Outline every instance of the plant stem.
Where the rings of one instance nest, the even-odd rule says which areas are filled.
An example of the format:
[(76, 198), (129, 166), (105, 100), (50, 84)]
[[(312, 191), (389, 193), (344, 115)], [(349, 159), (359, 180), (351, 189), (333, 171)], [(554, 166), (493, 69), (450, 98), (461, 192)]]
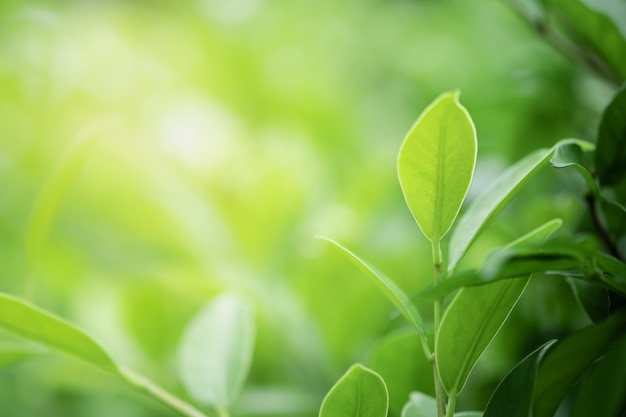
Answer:
[[(438, 373), (436, 354), (434, 351), (431, 358), (433, 370), (438, 417), (444, 417), (446, 414), (446, 405), (445, 407), (446, 395), (441, 380)], [(443, 265), (441, 249), (439, 240), (434, 240), (432, 243), (432, 254), (434, 269), (434, 284), (436, 285), (440, 280), (442, 275)], [(434, 304), (434, 323), (435, 339), (439, 329), (442, 315), (443, 303), (443, 298), (438, 298)]]
[(456, 400), (457, 396), (453, 393), (448, 399), (448, 405), (446, 417), (453, 417), (456, 405)]
[[(120, 367), (119, 370), (119, 375), (135, 389), (151, 397), (168, 406), (183, 416), (188, 417), (209, 417), (191, 405), (155, 384), (146, 378), (129, 369)], [(218, 408), (219, 417), (228, 417), (228, 413), (224, 414)]]

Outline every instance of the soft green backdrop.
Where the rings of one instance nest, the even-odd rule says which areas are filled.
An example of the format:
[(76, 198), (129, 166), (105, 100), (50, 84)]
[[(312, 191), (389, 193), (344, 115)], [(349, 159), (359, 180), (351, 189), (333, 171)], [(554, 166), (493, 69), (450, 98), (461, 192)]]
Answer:
[[(119, 362), (129, 364), (178, 394), (185, 395), (175, 369), (175, 354), (184, 326), (206, 301), (226, 289), (245, 293), (256, 305), (258, 327), (251, 373), (233, 412), (234, 416), (315, 416), (325, 392), (354, 361), (364, 362), (418, 390), (432, 390), (430, 371), (407, 376), (380, 353), (398, 341), (395, 360), (420, 369), (413, 339), (384, 336), (407, 324), (355, 267), (313, 237), (326, 234), (360, 253), (411, 294), (427, 284), (431, 276), (430, 249), (405, 205), (396, 175), (396, 159), (403, 137), (423, 108), (444, 90), (461, 89), (461, 101), (473, 118), (478, 132), (478, 162), (469, 200), (509, 164), (532, 150), (571, 136), (593, 140), (599, 114), (610, 98), (611, 89), (555, 52), (502, 3), (490, 1), (326, 0), (66, 1), (52, 2), (4, 0), (0, 10), (0, 290), (22, 296), (31, 282), (34, 302), (79, 324), (107, 347)], [(172, 412), (125, 387), (100, 371), (58, 355), (45, 355), (0, 369), (0, 415), (61, 417), (173, 416)], [(480, 362), (459, 402), (459, 409), (483, 408), (494, 386), (515, 362), (546, 340), (576, 327), (581, 315), (563, 282), (532, 283), (512, 318)], [(559, 181), (560, 175), (546, 168), (476, 244), (468, 262), (480, 263), (483, 254), (554, 217), (577, 222), (582, 208), (575, 195), (581, 184)], [(76, 136), (93, 126), (98, 132), (75, 158), (75, 175), (70, 176), (49, 232), (36, 251), (26, 256), (26, 232), (33, 207)], [(396, 417), (406, 397), (391, 391), (391, 415)], [(0, 335), (0, 344), (14, 343), (10, 335)]]

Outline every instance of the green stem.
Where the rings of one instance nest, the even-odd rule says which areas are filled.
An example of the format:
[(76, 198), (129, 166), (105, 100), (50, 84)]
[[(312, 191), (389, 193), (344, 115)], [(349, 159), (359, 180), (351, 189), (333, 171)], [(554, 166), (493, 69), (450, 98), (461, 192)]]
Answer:
[[(119, 370), (119, 375), (135, 389), (151, 397), (173, 409), (183, 416), (188, 417), (209, 417), (191, 405), (153, 383), (153, 382), (129, 369), (120, 367)], [(219, 417), (228, 417), (228, 413), (224, 414), (218, 410)]]
[(448, 405), (446, 417), (453, 417), (454, 415), (456, 404), (456, 400), (457, 396), (453, 393), (448, 399)]
[[(431, 361), (433, 368), (434, 381), (437, 406), (438, 413), (438, 417), (444, 417), (446, 414), (446, 408), (445, 404), (446, 400), (446, 394), (439, 375), (438, 373), (437, 364), (436, 353), (433, 353), (431, 357)], [(441, 280), (443, 267), (442, 254), (439, 240), (434, 240), (432, 243), (432, 254), (434, 269), (434, 283), (435, 285)], [(443, 298), (438, 298), (434, 304), (434, 324), (435, 338), (438, 333), (442, 317), (443, 303)]]

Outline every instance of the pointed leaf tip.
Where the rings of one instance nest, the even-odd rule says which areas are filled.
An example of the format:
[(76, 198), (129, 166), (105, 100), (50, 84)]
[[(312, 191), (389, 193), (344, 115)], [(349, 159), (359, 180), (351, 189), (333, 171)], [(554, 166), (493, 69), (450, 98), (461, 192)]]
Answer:
[(459, 102), (460, 91), (456, 90), (441, 95), (423, 111), (407, 135), (401, 147), (398, 159), (398, 174), (401, 187), (410, 211), (427, 239), (436, 242), (445, 236), (458, 214), (472, 179), (476, 160), (477, 148), (476, 131), (468, 112)]

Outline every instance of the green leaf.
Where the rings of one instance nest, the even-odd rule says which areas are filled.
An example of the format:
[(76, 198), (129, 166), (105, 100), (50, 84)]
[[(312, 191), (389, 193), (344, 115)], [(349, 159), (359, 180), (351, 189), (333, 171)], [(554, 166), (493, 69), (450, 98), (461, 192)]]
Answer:
[(572, 167), (578, 171), (587, 184), (590, 191), (599, 196), (599, 191), (591, 173), (586, 167), (585, 158), (587, 156), (584, 152), (589, 151), (588, 147), (583, 148), (580, 143), (573, 142), (562, 145), (556, 148), (554, 154), (550, 160), (551, 165), (556, 168), (563, 168)]
[(626, 85), (624, 85), (616, 94), (603, 113), (598, 132), (597, 147), (595, 154), (595, 164), (596, 172), (603, 186), (615, 185), (623, 180), (626, 175)]
[[(436, 399), (419, 392), (412, 392), (410, 398), (403, 408), (401, 417), (435, 417), (437, 413)], [(482, 417), (483, 413), (476, 411), (462, 411), (454, 414), (455, 417)]]
[(568, 278), (568, 281), (578, 302), (591, 320), (595, 323), (601, 322), (607, 318), (610, 313), (610, 297), (607, 289), (594, 282), (588, 282), (576, 279)]
[(394, 305), (403, 315), (417, 330), (421, 336), (425, 339), (426, 335), (424, 330), (423, 321), (417, 309), (408, 296), (393, 281), (377, 271), (349, 250), (333, 240), (325, 237), (317, 236), (321, 239), (329, 243), (358, 267), (378, 288)]
[(254, 347), (255, 325), (252, 306), (244, 299), (233, 294), (224, 294), (207, 303), (188, 325), (184, 332), (178, 354), (179, 372), (183, 383), (188, 393), (199, 403), (216, 407), (226, 407), (231, 405), (237, 398), (243, 386), (251, 364)]
[(532, 396), (538, 368), (539, 364), (545, 353), (555, 342), (554, 340), (545, 344), (527, 356), (514, 367), (499, 384), (490, 399), (483, 415), (485, 417), (499, 417), (503, 416), (512, 417), (528, 417), (532, 410)]
[(527, 276), (535, 272), (558, 268), (565, 269), (576, 268), (580, 263), (576, 260), (562, 254), (561, 251), (554, 253), (547, 251), (545, 247), (537, 248), (531, 247), (540, 243), (548, 237), (562, 225), (562, 221), (554, 218), (504, 247), (491, 253), (479, 270), (471, 270), (454, 272), (445, 279), (435, 285), (431, 284), (417, 295), (417, 298), (433, 300), (443, 297), (463, 287), (484, 285), (498, 280), (523, 276)]
[(437, 415), (437, 408), (436, 399), (430, 396), (428, 396), (420, 392), (413, 392), (410, 394), (409, 401), (405, 405), (402, 411), (401, 417), (433, 417)]
[(557, 46), (561, 46), (564, 52), (580, 62), (587, 65), (613, 83), (619, 85), (626, 80), (626, 41), (619, 28), (609, 16), (589, 6), (588, 1), (574, 0), (553, 0), (544, 2), (551, 26), (558, 26), (558, 32), (553, 30), (553, 38), (565, 33), (569, 40), (565, 39), (556, 42)]
[(39, 343), (47, 347), (82, 360), (103, 370), (114, 374), (140, 392), (144, 393), (185, 416), (192, 417), (207, 417), (203, 413), (158, 386), (149, 380), (129, 369), (123, 367), (114, 362), (106, 351), (89, 336), (69, 322), (16, 297), (0, 292), (0, 328), (31, 341)]
[(73, 356), (111, 373), (117, 373), (117, 366), (105, 350), (90, 337), (70, 323), (18, 298), (5, 294), (0, 294), (0, 327), (14, 334), (29, 340), (37, 342), (66, 354)]
[(324, 399), (320, 410), (319, 417), (386, 417), (388, 408), (388, 394), (386, 385), (382, 377), (375, 372), (359, 364), (355, 364), (349, 369), (331, 389)]
[(558, 147), (574, 143), (579, 144), (584, 150), (592, 149), (593, 145), (586, 142), (573, 139), (568, 139), (558, 142), (552, 149), (540, 149), (528, 155), (509, 168), (503, 173), (475, 199), (460, 219), (452, 234), (450, 242), (449, 271), (453, 271), (459, 262), (480, 233), (498, 213), (502, 210), (521, 188), (552, 156)]
[(452, 301), (445, 313), (435, 340), (435, 349), (437, 360), (437, 366), (442, 383), (447, 393), (452, 396), (458, 395), (462, 390), (471, 371), (486, 348), (498, 332), (520, 297), (528, 282), (529, 278), (506, 280), (479, 287), (463, 288)]
[(622, 417), (626, 406), (626, 372), (626, 337), (622, 337), (620, 341), (614, 344), (603, 358), (593, 366), (587, 378), (583, 381), (572, 410), (572, 417), (600, 416), (605, 417)]
[(367, 363), (370, 368), (380, 374), (387, 383), (390, 400), (390, 413), (398, 414), (403, 407), (409, 394), (416, 390), (431, 395), (435, 394), (431, 362), (424, 355), (416, 354), (421, 348), (421, 343), (418, 335), (411, 329), (403, 329), (385, 336), (373, 349)]
[(32, 357), (40, 354), (43, 352), (39, 349), (36, 349), (32, 346), (17, 344), (4, 344), (0, 346), (0, 368)]
[(457, 216), (470, 184), (473, 174), (476, 159), (477, 145), (475, 128), (467, 110), (458, 102), (459, 92), (449, 92), (441, 95), (424, 110), (405, 138), (400, 151), (398, 161), (398, 176), (408, 206), (422, 232), (431, 241), (440, 241), (446, 234)]
[(563, 223), (562, 219), (556, 218), (543, 224), (524, 235), (506, 245), (506, 248), (534, 245), (538, 245), (542, 243), (561, 227)]
[(568, 391), (597, 359), (604, 355), (613, 343), (625, 335), (626, 311), (622, 311), (612, 315), (606, 320), (601, 323), (588, 326), (574, 333), (557, 343), (546, 355), (540, 366), (536, 383), (533, 403), (534, 417), (552, 417)]

